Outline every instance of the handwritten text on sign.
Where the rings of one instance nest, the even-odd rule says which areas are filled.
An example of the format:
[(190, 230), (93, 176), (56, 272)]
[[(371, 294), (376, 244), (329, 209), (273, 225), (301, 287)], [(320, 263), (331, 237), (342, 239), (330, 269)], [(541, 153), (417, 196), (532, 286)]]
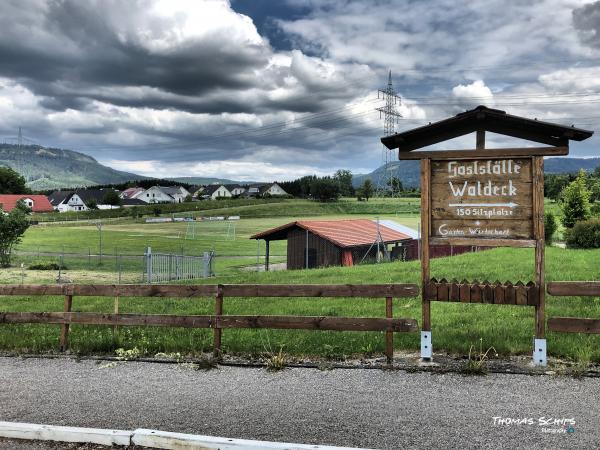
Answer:
[(432, 161), (431, 191), (432, 221), (432, 235), (440, 237), (507, 238), (532, 238), (532, 168), (530, 159), (504, 159), (498, 160), (480, 159), (478, 160), (456, 160)]

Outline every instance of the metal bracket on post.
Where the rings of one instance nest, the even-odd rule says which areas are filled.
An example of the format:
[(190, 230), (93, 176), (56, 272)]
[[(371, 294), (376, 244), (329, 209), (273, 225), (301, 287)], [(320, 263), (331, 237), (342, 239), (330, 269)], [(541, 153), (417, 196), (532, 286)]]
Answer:
[(432, 342), (431, 331), (421, 331), (421, 358), (429, 361), (432, 357)]
[(545, 367), (547, 364), (547, 348), (546, 339), (534, 339), (533, 362), (534, 366), (541, 366)]

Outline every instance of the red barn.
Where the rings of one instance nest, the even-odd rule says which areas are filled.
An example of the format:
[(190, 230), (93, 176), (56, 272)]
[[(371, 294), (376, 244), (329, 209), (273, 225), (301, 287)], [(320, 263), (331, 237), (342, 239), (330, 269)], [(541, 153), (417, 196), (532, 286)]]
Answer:
[(5, 212), (9, 212), (12, 211), (20, 200), (24, 202), (26, 206), (30, 208), (32, 212), (53, 212), (54, 210), (47, 197), (43, 195), (15, 194), (0, 194), (0, 209)]

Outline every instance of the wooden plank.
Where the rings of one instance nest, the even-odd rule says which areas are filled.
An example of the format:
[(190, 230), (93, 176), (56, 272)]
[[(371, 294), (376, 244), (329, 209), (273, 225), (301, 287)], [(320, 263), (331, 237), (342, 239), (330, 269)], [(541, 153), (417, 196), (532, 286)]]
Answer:
[(527, 289), (522, 282), (519, 281), (514, 287), (515, 291), (515, 303), (518, 305), (527, 305)]
[[(69, 324), (65, 323), (61, 327), (61, 331), (59, 343), (60, 347), (60, 351), (64, 352), (68, 349), (69, 343)], [(64, 312), (71, 312), (73, 296), (71, 295), (65, 295), (64, 300)]]
[(0, 323), (32, 323), (61, 324), (65, 323), (87, 325), (152, 326), (195, 328), (209, 328), (215, 325), (214, 316), (149, 315), (143, 314), (119, 314), (89, 313), (73, 312), (69, 313), (57, 312), (18, 312), (14, 313), (0, 312)]
[(494, 286), (494, 303), (497, 304), (504, 304), (505, 302), (505, 288), (502, 284), (497, 281)]
[(544, 161), (542, 156), (537, 156), (533, 158), (533, 186), (534, 238), (536, 239), (535, 262), (535, 282), (539, 288), (537, 291), (537, 302), (535, 314), (536, 339), (545, 339), (545, 247), (544, 224), (544, 178), (543, 174), (544, 166)]
[(537, 306), (539, 300), (539, 296), (538, 287), (534, 282), (530, 281), (526, 286), (527, 286), (527, 305), (533, 306)]
[[(213, 352), (214, 356), (219, 357), (222, 355), (222, 346), (221, 342), (222, 338), (222, 328), (215, 328), (213, 332)], [(219, 285), (215, 299), (215, 315), (217, 320), (222, 316), (223, 312), (223, 289), (221, 285)]]
[[(516, 203), (520, 206), (527, 207), (531, 207), (532, 203), (532, 188), (533, 184), (530, 182), (523, 182), (512, 179), (506, 179), (493, 182), (484, 176), (480, 178), (473, 178), (457, 180), (448, 179), (438, 180), (433, 180), (431, 185), (432, 205), (433, 210), (443, 206), (447, 203), (455, 203), (466, 204), (479, 202)], [(489, 218), (482, 215), (481, 218)]]
[[(421, 162), (421, 252), (421, 286), (424, 288), (430, 281), (430, 245), (429, 240), (431, 233), (431, 198), (430, 191), (431, 163), (430, 159), (423, 159)], [(422, 331), (431, 331), (430, 308), (430, 301), (424, 293), (422, 295)]]
[(494, 302), (494, 289), (487, 280), (483, 283), (482, 290), (482, 300), (484, 303), (493, 304)]
[(413, 297), (419, 295), (419, 287), (415, 284), (377, 284), (355, 285), (350, 284), (344, 285), (270, 285), (250, 284), (228, 285), (226, 284), (222, 286), (224, 296), (231, 297), (347, 297), (370, 298), (395, 297)]
[(543, 147), (515, 148), (472, 150), (453, 150), (433, 151), (399, 152), (399, 160), (414, 160), (435, 159), (439, 160), (458, 159), (487, 158), (516, 157), (529, 157), (533, 155), (540, 156), (557, 156), (568, 155), (569, 150), (567, 146), (560, 146), (556, 147)]
[[(392, 364), (393, 360), (393, 355), (394, 351), (393, 346), (393, 333), (390, 329), (386, 333), (385, 341), (386, 343), (386, 359), (388, 364)], [(386, 318), (391, 319), (393, 318), (393, 302), (392, 297), (386, 297)]]
[[(0, 285), (0, 295), (62, 295), (93, 296), (150, 297), (177, 297), (181, 298), (196, 297), (215, 297), (218, 285), (144, 285)], [(251, 297), (350, 297), (379, 298), (388, 296), (397, 297), (413, 297), (419, 295), (419, 287), (415, 284), (376, 284), (356, 285), (350, 284), (342, 285), (223, 285), (224, 295), (228, 296)]]
[(470, 303), (481, 303), (482, 299), (482, 294), (481, 287), (478, 281), (476, 279), (472, 284), (471, 282), (470, 291)]
[(600, 333), (600, 319), (565, 317), (553, 317), (548, 320), (548, 330), (555, 332), (589, 333)]
[(463, 279), (463, 281), (461, 281), (460, 288), (460, 301), (463, 303), (469, 303), (470, 301), (470, 285), (467, 281)]
[(516, 294), (515, 289), (513, 284), (509, 282), (508, 281), (505, 285), (505, 291), (504, 304), (515, 305), (516, 303)]
[(483, 160), (479, 159), (434, 161), (431, 181), (432, 215), (434, 219), (474, 220), (487, 220), (504, 221), (508, 219), (524, 220), (532, 217), (532, 166), (531, 159), (515, 159), (506, 158), (495, 160)]
[(118, 295), (122, 297), (160, 297), (191, 298), (201, 297), (212, 298), (216, 293), (217, 289), (216, 285), (132, 285), (120, 284), (122, 285), (73, 285), (75, 295), (88, 296), (109, 296)]
[[(439, 202), (432, 205), (432, 219), (462, 219), (466, 218), (477, 219), (486, 219), (490, 215), (489, 220), (505, 220), (516, 217), (520, 220), (531, 220), (533, 216), (533, 209), (531, 205), (520, 205), (512, 208), (504, 207), (499, 207), (492, 210), (483, 208), (458, 206), (454, 207), (447, 207)], [(506, 213), (506, 217), (501, 215)]]
[(452, 280), (449, 287), (449, 300), (452, 301), (460, 301), (460, 286), (457, 280)]
[(0, 317), (0, 323), (8, 324), (27, 323), (96, 325), (149, 326), (195, 328), (263, 328), (353, 331), (384, 331), (405, 332), (417, 330), (417, 322), (413, 319), (361, 318), (314, 316), (223, 316), (218, 319), (214, 316), (206, 315), (183, 316), (179, 315), (110, 314), (73, 312), (69, 313), (57, 312), (1, 312)]
[(435, 219), (431, 221), (432, 233), (432, 237), (471, 239), (473, 238), (494, 240), (497, 238), (505, 240), (512, 239), (530, 239), (533, 235), (533, 229), (531, 221), (527, 220), (481, 220), (465, 219), (461, 220), (445, 219)]
[[(507, 172), (513, 172), (514, 178), (523, 183), (532, 183), (532, 163), (531, 158), (522, 158), (514, 159), (503, 157), (496, 159), (474, 159), (470, 160), (460, 159), (461, 163), (468, 163), (469, 165), (459, 170), (459, 167), (453, 163), (454, 159), (446, 160), (432, 160), (432, 183), (440, 183), (447, 182), (451, 180), (460, 181), (472, 180), (473, 176), (472, 172), (479, 173), (482, 169), (486, 172), (485, 176), (485, 180), (490, 180), (494, 182), (505, 180), (507, 176)], [(510, 167), (506, 166), (508, 160), (512, 161)], [(501, 167), (503, 162), (506, 167)], [(488, 162), (490, 165), (489, 169), (487, 166)], [(472, 164), (477, 161), (477, 165)], [(496, 166), (500, 163), (500, 167)]]
[(559, 296), (589, 296), (600, 297), (600, 281), (574, 281), (566, 282), (562, 281), (560, 282), (550, 282), (547, 286), (547, 291), (550, 295)]
[(216, 293), (217, 288), (216, 285), (158, 285), (136, 284), (128, 285), (124, 284), (118, 285), (109, 284), (105, 285), (80, 285), (76, 284), (62, 285), (16, 285), (0, 285), (0, 295), (64, 295), (87, 296), (104, 296), (111, 297), (116, 296), (131, 297), (213, 297)]
[(217, 326), (224, 328), (256, 328), (289, 329), (325, 330), (344, 331), (381, 331), (408, 332), (417, 330), (417, 322), (413, 319), (362, 318), (315, 316), (228, 316), (224, 316), (217, 322)]
[(449, 299), (449, 285), (445, 279), (441, 279), (439, 283), (436, 284), (437, 292), (437, 293), (436, 297), (438, 301), (448, 301)]
[(65, 295), (66, 286), (62, 285), (32, 285), (10, 284), (0, 284), (0, 295), (12, 296), (17, 295), (43, 295), (47, 296), (51, 295), (58, 296)]
[(433, 280), (427, 283), (425, 288), (423, 290), (423, 296), (428, 300), (437, 300), (437, 286), (436, 282)]
[(470, 245), (482, 247), (507, 247), (530, 248), (535, 247), (537, 241), (530, 239), (501, 239), (479, 238), (450, 237), (432, 237), (430, 240), (431, 245)]
[(479, 150), (483, 150), (485, 147), (485, 129), (478, 129), (476, 133), (476, 149)]

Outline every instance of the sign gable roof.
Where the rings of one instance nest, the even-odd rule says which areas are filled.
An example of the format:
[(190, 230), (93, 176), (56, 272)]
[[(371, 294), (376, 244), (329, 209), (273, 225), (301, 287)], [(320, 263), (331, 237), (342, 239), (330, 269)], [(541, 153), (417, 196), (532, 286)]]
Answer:
[(593, 131), (541, 121), (508, 114), (505, 111), (479, 106), (473, 109), (443, 120), (403, 132), (381, 138), (381, 142), (389, 149), (399, 149), (399, 153), (408, 152), (477, 131), (483, 130), (554, 146), (567, 146), (569, 140), (581, 141), (590, 137)]

